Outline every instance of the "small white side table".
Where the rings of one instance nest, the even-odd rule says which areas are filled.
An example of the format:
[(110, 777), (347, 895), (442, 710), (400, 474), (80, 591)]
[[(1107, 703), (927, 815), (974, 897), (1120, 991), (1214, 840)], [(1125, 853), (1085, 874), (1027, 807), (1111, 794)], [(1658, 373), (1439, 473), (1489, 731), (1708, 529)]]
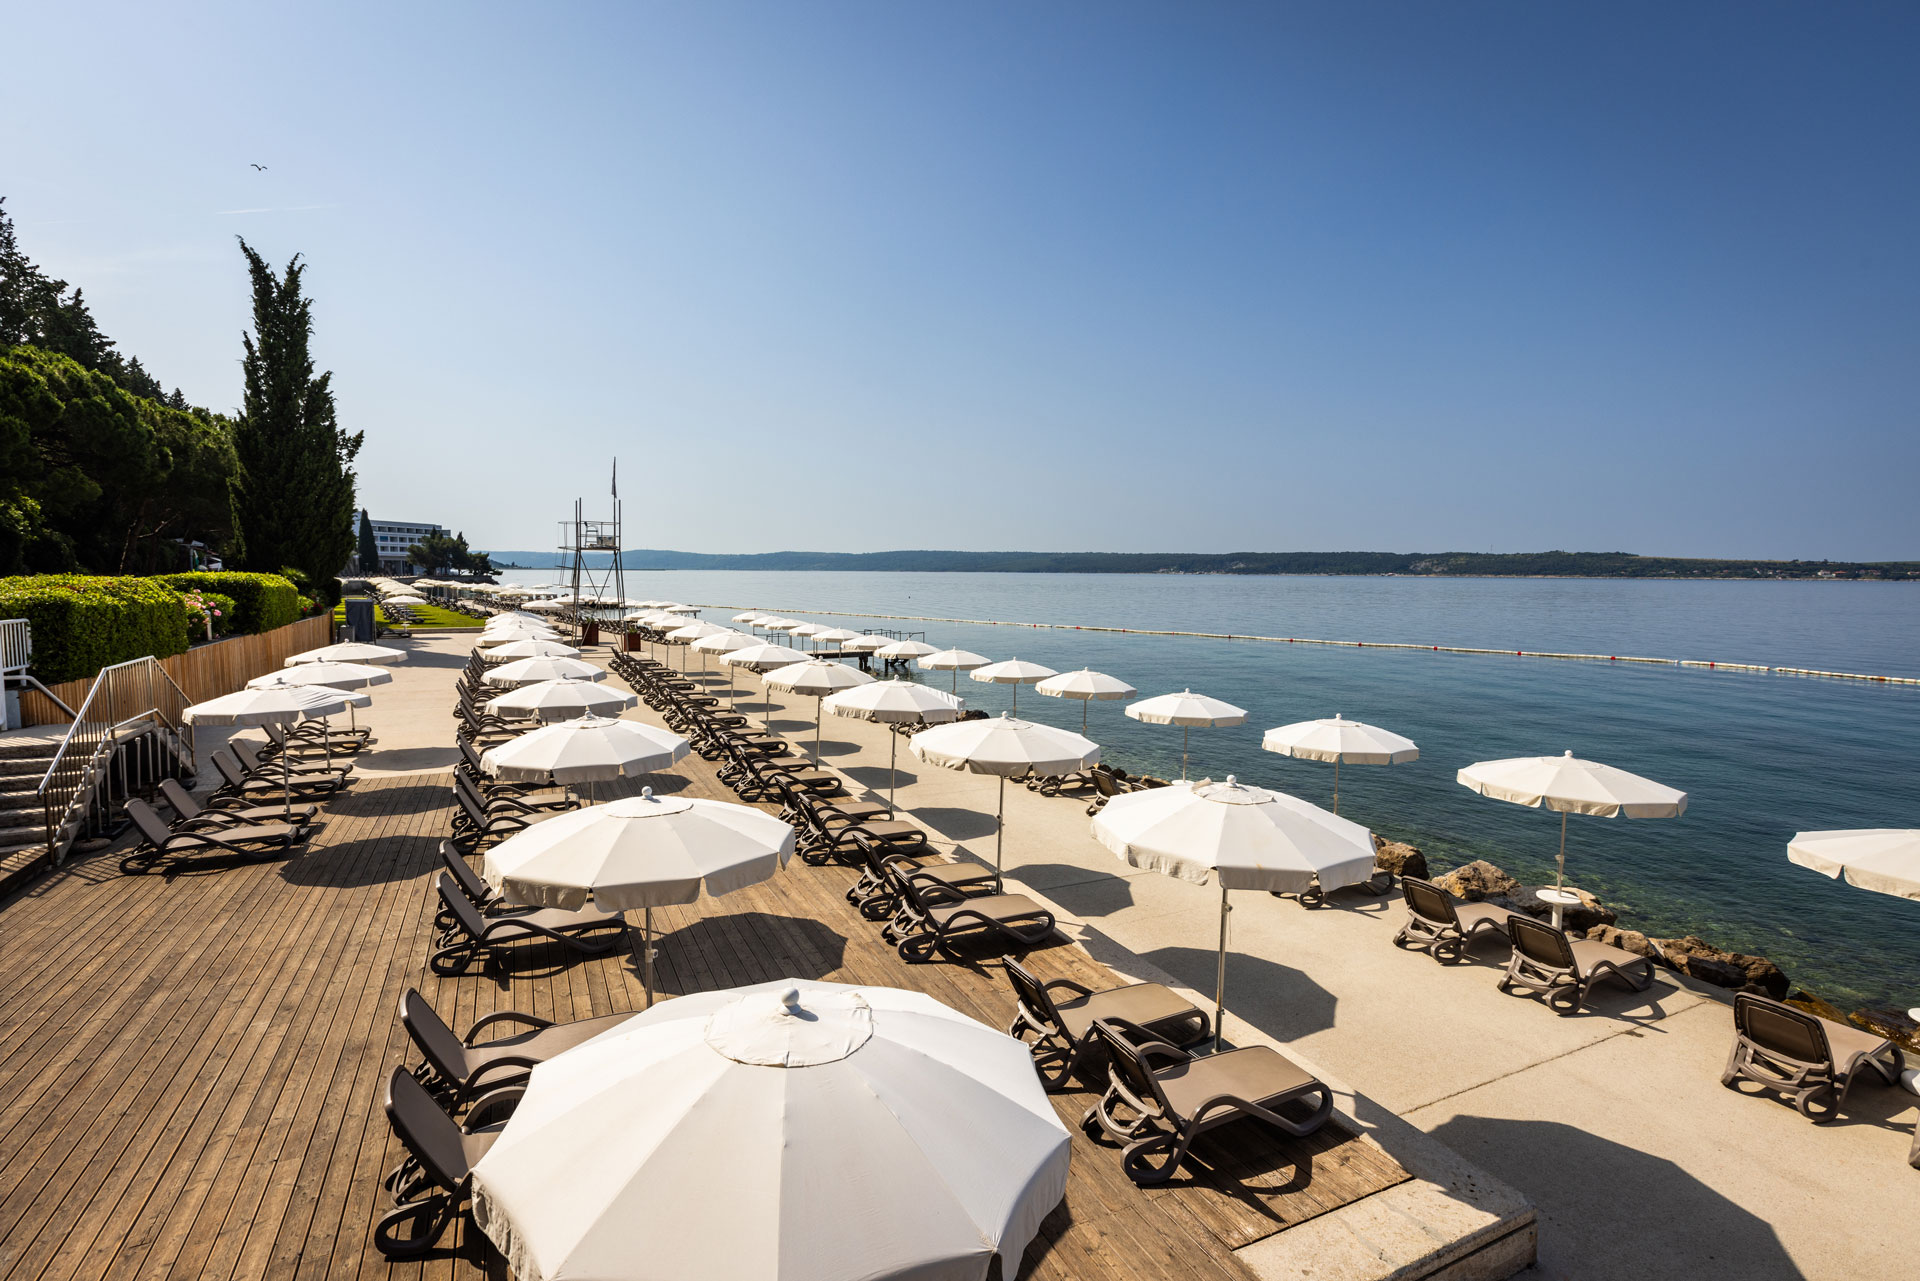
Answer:
[(1535, 895), (1538, 900), (1549, 905), (1552, 910), (1552, 925), (1557, 929), (1564, 929), (1563, 916), (1565, 908), (1582, 903), (1581, 895), (1568, 888), (1545, 887), (1535, 891)]

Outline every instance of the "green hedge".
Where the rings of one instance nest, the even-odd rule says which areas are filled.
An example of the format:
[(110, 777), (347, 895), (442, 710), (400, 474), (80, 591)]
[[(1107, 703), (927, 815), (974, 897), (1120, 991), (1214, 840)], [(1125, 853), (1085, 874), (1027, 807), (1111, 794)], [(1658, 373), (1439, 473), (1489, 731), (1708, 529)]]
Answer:
[(299, 592), (291, 581), (278, 574), (238, 572), (198, 572), (163, 576), (159, 581), (182, 591), (193, 590), (219, 593), (233, 599), (235, 610), (231, 631), (236, 634), (252, 634), (270, 631), (294, 622), (300, 617)]
[(33, 644), (32, 673), (48, 684), (92, 676), (103, 667), (148, 655), (163, 658), (184, 652), (188, 646), (185, 612), (179, 594), (162, 580), (131, 576), (41, 575), (0, 579), (0, 618), (28, 618)]

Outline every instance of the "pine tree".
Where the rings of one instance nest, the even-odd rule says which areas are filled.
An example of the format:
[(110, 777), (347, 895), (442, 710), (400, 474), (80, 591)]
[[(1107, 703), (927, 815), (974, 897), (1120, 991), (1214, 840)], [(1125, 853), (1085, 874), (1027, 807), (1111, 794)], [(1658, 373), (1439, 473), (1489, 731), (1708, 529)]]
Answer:
[(367, 574), (378, 574), (381, 568), (378, 546), (368, 512), (362, 508), (360, 515), (358, 538), (358, 559), (361, 572)]
[(317, 589), (332, 597), (336, 576), (354, 553), (355, 474), (350, 467), (363, 442), (363, 433), (349, 434), (338, 428), (329, 372), (315, 375), (309, 348), (312, 329), (311, 300), (302, 295), (303, 266), (297, 254), (279, 277), (243, 239), (239, 244), (248, 262), (253, 294), (253, 333), (243, 335), (243, 406), (233, 434), (240, 471), (235, 512), (247, 569), (274, 573), (286, 565), (303, 570)]

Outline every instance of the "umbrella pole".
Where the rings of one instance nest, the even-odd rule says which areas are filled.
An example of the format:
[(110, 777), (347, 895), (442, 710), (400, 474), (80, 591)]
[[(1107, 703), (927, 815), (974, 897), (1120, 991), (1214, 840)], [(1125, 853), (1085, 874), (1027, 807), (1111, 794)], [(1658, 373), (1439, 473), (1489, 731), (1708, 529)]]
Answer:
[(283, 793), (285, 804), (285, 818), (291, 823), (291, 795), (290, 780), (291, 736), (289, 732), (289, 741), (282, 749), (283, 767)]
[(957, 696), (957, 679), (958, 667), (952, 668), (951, 687), (951, 692)]
[(1183, 751), (1182, 780), (1186, 781), (1188, 777), (1188, 749), (1190, 741), (1190, 726), (1183, 726)]
[(1339, 793), (1338, 788), (1339, 778), (1340, 760), (1337, 755), (1334, 760), (1335, 766), (1335, 773), (1333, 795), (1333, 812), (1338, 816), (1339, 808)]
[(1222, 885), (1217, 973), (1216, 982), (1216, 1011), (1214, 1023), (1214, 1052), (1219, 1053), (1222, 1044), (1224, 1011), (1224, 992), (1228, 930), (1228, 919), (1230, 911), (1229, 892), (1223, 880)]
[(650, 1008), (653, 1001), (653, 995), (651, 906), (644, 908), (643, 919), (643, 977), (645, 997), (645, 1008)]
[(1087, 717), (1089, 700), (1082, 699), (1083, 711), (1083, 736), (1086, 734), (1088, 725)]
[(1557, 858), (1557, 866), (1556, 889), (1562, 888), (1564, 884), (1565, 840), (1567, 821), (1567, 811), (1562, 810), (1562, 817), (1559, 850)]
[(893, 809), (895, 801), (895, 791), (897, 783), (897, 746), (899, 735), (894, 733), (889, 728), (890, 748), (890, 763), (889, 810)]
[(820, 760), (820, 743), (823, 696), (816, 696), (816, 735), (813, 754), (813, 765), (818, 768)]
[(1000, 775), (999, 780), (999, 799), (996, 820), (996, 873), (1001, 872), (1003, 865), (1004, 813), (1005, 775)]

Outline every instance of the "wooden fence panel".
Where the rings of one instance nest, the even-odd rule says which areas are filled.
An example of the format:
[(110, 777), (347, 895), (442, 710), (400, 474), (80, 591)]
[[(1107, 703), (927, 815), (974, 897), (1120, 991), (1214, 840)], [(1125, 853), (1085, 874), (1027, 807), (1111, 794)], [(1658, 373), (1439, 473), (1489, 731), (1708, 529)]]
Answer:
[[(332, 615), (323, 613), (266, 633), (233, 637), (200, 646), (161, 661), (163, 667), (193, 703), (239, 690), (249, 680), (280, 668), (290, 655), (331, 643)], [(20, 691), (21, 718), (26, 725), (66, 723), (68, 716), (36, 690)], [(66, 704), (78, 711), (92, 686), (93, 678), (83, 678), (48, 687)]]

